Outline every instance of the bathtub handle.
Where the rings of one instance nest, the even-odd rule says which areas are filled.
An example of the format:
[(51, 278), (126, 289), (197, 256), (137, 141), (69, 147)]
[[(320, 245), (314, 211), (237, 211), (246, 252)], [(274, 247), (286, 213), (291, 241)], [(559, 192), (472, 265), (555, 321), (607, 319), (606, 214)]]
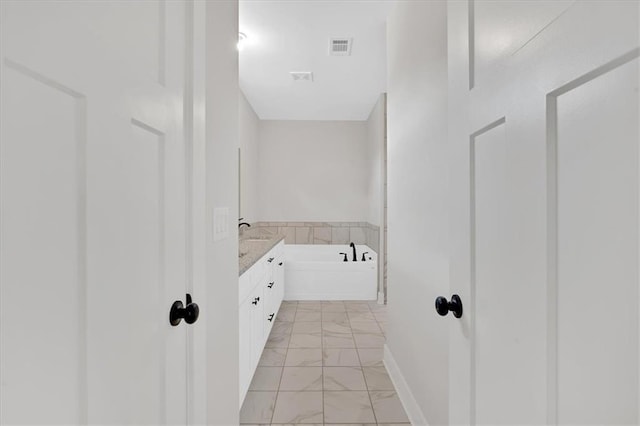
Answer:
[(268, 258), (267, 262), (268, 260), (268, 264), (269, 263), (273, 262), (274, 258), (275, 257), (271, 257), (269, 258)]
[(348, 261), (347, 253), (342, 253), (342, 252), (338, 254), (343, 255), (344, 255), (344, 257), (343, 261), (346, 262)]
[(269, 323), (270, 322), (272, 321), (275, 315), (275, 313), (271, 313), (268, 319)]
[(252, 303), (252, 304), (257, 305), (257, 304), (260, 299), (260, 297), (256, 297)]
[(275, 282), (270, 282), (267, 287), (270, 288), (272, 288)]
[(365, 255), (369, 253), (370, 252), (364, 252), (362, 255), (362, 260), (363, 262), (366, 261)]

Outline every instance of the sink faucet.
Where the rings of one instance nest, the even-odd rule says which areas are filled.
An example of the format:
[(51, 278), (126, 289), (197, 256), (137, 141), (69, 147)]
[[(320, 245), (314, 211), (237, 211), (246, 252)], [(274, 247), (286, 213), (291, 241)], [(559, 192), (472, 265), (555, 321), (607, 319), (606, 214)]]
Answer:
[(355, 244), (352, 242), (351, 241), (350, 246), (352, 249), (353, 255), (353, 259), (352, 259), (354, 262), (357, 261), (357, 257)]
[(238, 227), (240, 230), (242, 226), (245, 225), (248, 227), (252, 227), (251, 226), (249, 223), (245, 222), (241, 222), (244, 218), (239, 218), (239, 223)]

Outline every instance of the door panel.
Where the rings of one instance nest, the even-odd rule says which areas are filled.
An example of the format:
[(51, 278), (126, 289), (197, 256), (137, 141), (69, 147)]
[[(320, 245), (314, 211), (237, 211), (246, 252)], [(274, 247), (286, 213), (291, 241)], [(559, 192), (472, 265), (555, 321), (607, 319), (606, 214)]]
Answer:
[[(469, 308), (451, 327), (450, 368), (450, 419), (454, 424), (584, 424), (638, 424), (639, 379), (639, 322), (639, 148), (638, 68), (640, 2), (620, 1), (558, 2), (469, 2), (449, 2), (449, 133), (452, 150), (452, 228), (451, 293), (458, 293)], [(500, 36), (509, 44), (501, 49)]]
[(76, 423), (85, 420), (83, 399), (86, 392), (86, 312), (85, 212), (83, 156), (86, 140), (80, 130), (85, 120), (83, 98), (72, 90), (5, 60), (2, 75), (2, 117), (0, 155), (2, 206), (1, 222), (2, 250), (0, 323), (2, 328), (0, 347), (2, 363), (2, 419), (11, 422), (24, 417), (24, 401), (39, 401), (39, 410), (30, 410), (32, 423)]
[[(471, 150), (473, 169), (473, 200), (475, 244), (472, 268), (475, 272), (471, 285), (474, 296), (474, 326), (475, 360), (473, 368), (475, 379), (474, 399), (477, 422), (483, 424), (489, 418), (495, 423), (512, 423), (520, 408), (513, 400), (512, 380), (519, 371), (518, 364), (513, 362), (518, 353), (514, 340), (518, 337), (518, 321), (512, 321), (514, 307), (505, 302), (509, 299), (513, 284), (507, 277), (509, 227), (508, 222), (510, 215), (508, 203), (508, 163), (505, 124), (503, 119), (495, 123), (495, 127), (473, 137)], [(513, 326), (506, 330), (498, 325), (509, 322)], [(495, 417), (495, 413), (500, 413), (500, 418)]]
[(567, 424), (635, 424), (638, 420), (638, 282), (638, 116), (638, 62), (637, 58), (557, 96), (557, 319), (557, 351), (558, 421)]
[(475, 76), (475, 83), (481, 85), (489, 78), (493, 66), (501, 66), (508, 57), (512, 55), (562, 14), (573, 4), (576, 0), (532, 0), (509, 1), (497, 0), (471, 0), (471, 6), (473, 13), (473, 33), (471, 38), (473, 45), (473, 72)]
[(163, 331), (166, 314), (165, 298), (166, 288), (166, 262), (164, 250), (165, 242), (164, 219), (165, 214), (164, 203), (165, 158), (164, 135), (133, 124), (128, 157), (131, 172), (135, 170), (135, 176), (131, 178), (128, 190), (128, 210), (125, 216), (129, 222), (130, 238), (133, 243), (128, 248), (132, 271), (135, 271), (131, 281), (141, 285), (131, 286), (129, 297), (138, 301), (137, 306), (139, 318), (132, 318), (129, 332), (132, 348), (143, 347), (147, 350), (131, 350), (127, 362), (128, 369), (138, 366), (135, 373), (130, 380), (128, 390), (139, 408), (137, 422), (163, 424), (167, 421), (164, 404), (166, 397), (166, 383), (165, 374), (167, 350)]
[(2, 382), (0, 423), (182, 424), (187, 421), (186, 323), (173, 328), (168, 321), (169, 308), (175, 299), (184, 301), (191, 262), (187, 263), (187, 196), (189, 165), (183, 122), (187, 39), (186, 2), (144, 1), (123, 2), (103, 1), (82, 2), (2, 1), (1, 6), (2, 109), (1, 170), (2, 185), (1, 254), (1, 370)]
[(542, 318), (531, 314), (527, 301), (535, 298), (540, 293), (521, 274), (531, 267), (518, 249), (528, 234), (519, 228), (526, 217), (527, 204), (518, 199), (518, 194), (527, 187), (522, 184), (528, 170), (518, 163), (523, 154), (521, 145), (510, 137), (517, 125), (502, 117), (471, 135), (471, 240), (471, 299), (468, 313), (471, 317), (472, 336), (471, 361), (471, 417), (478, 424), (519, 424), (524, 419), (542, 419), (541, 402), (545, 400), (537, 392), (544, 388), (539, 374), (531, 374), (532, 371), (544, 371), (540, 361), (541, 350), (536, 344), (542, 337), (543, 325), (531, 318)]

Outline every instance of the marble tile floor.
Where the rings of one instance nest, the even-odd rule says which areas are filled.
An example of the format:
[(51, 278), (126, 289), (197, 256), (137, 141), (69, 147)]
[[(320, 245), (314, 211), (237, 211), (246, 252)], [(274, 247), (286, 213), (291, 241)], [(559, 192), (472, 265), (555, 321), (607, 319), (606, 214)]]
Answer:
[(373, 302), (347, 301), (284, 301), (273, 327), (240, 413), (240, 423), (244, 425), (289, 425), (293, 424), (320, 425), (408, 425), (409, 421), (382, 362), (387, 307)]

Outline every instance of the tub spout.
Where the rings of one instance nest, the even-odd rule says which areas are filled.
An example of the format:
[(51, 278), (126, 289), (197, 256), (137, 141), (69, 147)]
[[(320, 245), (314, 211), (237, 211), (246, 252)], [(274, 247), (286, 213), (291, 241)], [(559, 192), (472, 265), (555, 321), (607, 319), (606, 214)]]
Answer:
[(351, 249), (352, 247), (353, 256), (352, 261), (356, 262), (357, 260), (356, 248), (354, 243), (352, 241), (350, 244)]

